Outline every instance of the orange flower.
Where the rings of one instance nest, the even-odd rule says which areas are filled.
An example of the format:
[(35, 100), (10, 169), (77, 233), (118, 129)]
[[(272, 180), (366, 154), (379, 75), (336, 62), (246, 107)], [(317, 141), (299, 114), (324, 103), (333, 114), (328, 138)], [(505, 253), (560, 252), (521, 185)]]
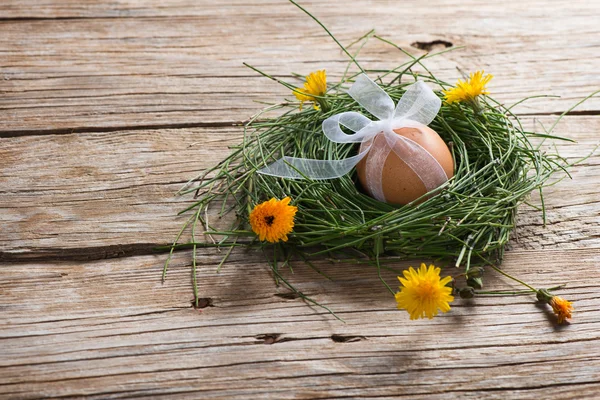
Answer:
[(571, 319), (571, 313), (574, 309), (570, 302), (558, 296), (553, 296), (549, 303), (552, 307), (553, 311), (557, 316), (558, 323), (561, 324), (567, 319)]
[(287, 197), (279, 201), (273, 198), (255, 206), (251, 212), (249, 218), (250, 224), (254, 232), (259, 236), (260, 240), (266, 240), (273, 243), (281, 240), (286, 242), (288, 239), (287, 234), (293, 231), (294, 223), (294, 217), (297, 211), (297, 207), (289, 205), (291, 198)]

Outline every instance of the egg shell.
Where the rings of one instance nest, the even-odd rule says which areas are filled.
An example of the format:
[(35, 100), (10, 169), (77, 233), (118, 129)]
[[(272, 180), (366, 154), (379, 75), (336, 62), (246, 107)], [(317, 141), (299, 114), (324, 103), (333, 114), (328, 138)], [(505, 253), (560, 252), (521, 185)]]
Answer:
[[(382, 187), (386, 202), (393, 204), (405, 205), (427, 193), (426, 187), (416, 173), (392, 151), (384, 162), (382, 176)], [(416, 142), (431, 154), (440, 164), (449, 179), (454, 175), (454, 166), (453, 159), (448, 147), (440, 136), (433, 130), (425, 125), (420, 128), (406, 127), (393, 130), (396, 134), (406, 137)], [(357, 165), (357, 173), (360, 182), (369, 195), (373, 196), (369, 189), (369, 185), (367, 181), (366, 167), (369, 162), (381, 162), (381, 160), (374, 160), (371, 155), (377, 153), (373, 151), (382, 146), (389, 147), (384, 135), (377, 135), (375, 138), (361, 144), (359, 151), (363, 151), (365, 147), (372, 143), (371, 151)]]

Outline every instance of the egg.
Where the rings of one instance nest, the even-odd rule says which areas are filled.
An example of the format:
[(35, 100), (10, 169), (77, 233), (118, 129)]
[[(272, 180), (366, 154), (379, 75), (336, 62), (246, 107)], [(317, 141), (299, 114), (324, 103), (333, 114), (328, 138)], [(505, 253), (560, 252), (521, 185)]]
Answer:
[[(371, 196), (377, 198), (371, 189), (374, 183), (373, 172), (370, 176), (367, 172), (381, 170), (381, 186), (384, 199), (379, 199), (388, 203), (400, 205), (405, 205), (417, 199), (427, 193), (425, 185), (420, 178), (395, 152), (391, 151), (384, 135), (380, 134), (368, 141), (362, 143), (360, 149), (361, 153), (370, 144), (370, 149), (366, 156), (357, 164), (357, 173), (359, 181), (367, 193)], [(394, 129), (394, 133), (412, 140), (417, 143), (430, 153), (439, 163), (449, 180), (454, 174), (454, 166), (453, 159), (448, 147), (440, 136), (432, 129), (424, 125), (420, 128), (408, 127)], [(418, 171), (422, 175), (428, 171)], [(378, 164), (384, 163), (382, 167)]]

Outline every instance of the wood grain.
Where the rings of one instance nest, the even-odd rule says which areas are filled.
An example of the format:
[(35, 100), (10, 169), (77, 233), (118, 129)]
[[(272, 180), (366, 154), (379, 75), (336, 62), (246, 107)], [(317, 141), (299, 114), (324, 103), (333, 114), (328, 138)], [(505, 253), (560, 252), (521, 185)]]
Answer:
[[(326, 68), (332, 77), (340, 75), (348, 60), (319, 27), (286, 1), (270, 1), (261, 7), (251, 6), (249, 11), (246, 2), (235, 2), (222, 7), (191, 7), (185, 15), (178, 14), (185, 3), (181, 1), (172, 7), (152, 7), (153, 3), (132, 12), (135, 18), (107, 18), (102, 6), (67, 6), (29, 9), (30, 14), (66, 16), (67, 20), (8, 19), (0, 23), (0, 49), (2, 56), (0, 71), (0, 107), (4, 117), (0, 132), (12, 135), (36, 132), (63, 133), (78, 131), (166, 127), (211, 126), (243, 120), (256, 111), (255, 101), (277, 101), (290, 92), (244, 68), (242, 60), (291, 81), (290, 72), (306, 73), (317, 68)], [(435, 15), (422, 18), (428, 8), (413, 1), (400, 11), (396, 2), (363, 2), (349, 8), (341, 0), (324, 7), (306, 3), (345, 44), (374, 28), (381, 35), (418, 54), (423, 54), (412, 43), (443, 39), (466, 48), (429, 60), (428, 65), (441, 78), (453, 82), (460, 76), (456, 67), (466, 71), (483, 68), (497, 75), (491, 87), (497, 99), (511, 103), (533, 94), (551, 94), (563, 97), (525, 104), (516, 110), (522, 113), (554, 113), (564, 111), (581, 98), (600, 88), (600, 78), (597, 73), (599, 28), (592, 17), (597, 9), (593, 2), (582, 2), (577, 6), (558, 5), (550, 12), (547, 7), (524, 6), (514, 1), (512, 7), (490, 9), (481, 3), (453, 3), (436, 9)], [(394, 67), (408, 58), (386, 44), (373, 40), (359, 59), (370, 68)], [(596, 113), (600, 108), (600, 99), (593, 99), (580, 107), (578, 111)], [(23, 17), (9, 11), (22, 7), (5, 5), (7, 16)], [(98, 12), (102, 18), (77, 17)], [(556, 24), (556, 15), (561, 15), (561, 24)], [(307, 41), (297, 40), (300, 33)], [(127, 11), (129, 2), (121, 5)]]
[[(179, 197), (174, 195), (187, 180), (217, 163), (230, 152), (227, 147), (240, 141), (241, 128), (189, 128), (109, 132), (5, 138), (0, 153), (0, 184), (6, 189), (0, 199), (0, 223), (5, 227), (0, 238), (0, 260), (41, 259), (49, 257), (89, 259), (149, 253), (152, 248), (166, 244), (175, 238), (186, 217), (176, 217), (177, 213), (193, 201), (191, 196)], [(597, 246), (600, 235), (600, 200), (597, 195), (598, 169), (600, 153), (596, 152), (588, 159), (571, 169), (572, 180), (567, 179), (545, 190), (548, 224), (543, 228), (541, 213), (525, 205), (519, 215), (518, 239), (510, 247), (538, 249), (547, 247), (572, 248)], [(600, 119), (596, 117), (567, 117), (556, 127), (556, 133), (577, 141), (577, 143), (559, 142), (548, 151), (558, 151), (571, 162), (588, 156), (599, 143), (597, 133), (600, 129)], [(556, 117), (528, 118), (522, 120), (527, 128), (543, 132), (542, 126), (549, 128)], [(216, 221), (218, 209), (214, 209), (209, 220)], [(535, 193), (531, 202), (540, 205), (539, 197)]]
[[(216, 253), (201, 257), (201, 296), (211, 298), (211, 306), (198, 310), (190, 307), (189, 253), (178, 256), (163, 287), (159, 280), (162, 257), (148, 256), (80, 263), (0, 265), (3, 273), (1, 304), (4, 323), (0, 328), (4, 356), (0, 364), (0, 394), (19, 397), (31, 392), (41, 396), (74, 396), (90, 394), (99, 397), (165, 396), (215, 398), (240, 397), (313, 398), (400, 396), (414, 398), (449, 397), (530, 398), (553, 392), (559, 398), (581, 398), (582, 390), (589, 396), (600, 393), (600, 319), (596, 308), (600, 297), (591, 282), (600, 279), (599, 271), (588, 267), (600, 263), (598, 250), (511, 251), (503, 267), (535, 285), (566, 283), (568, 288), (560, 294), (575, 301), (574, 324), (557, 327), (547, 306), (536, 305), (533, 296), (506, 298), (482, 297), (472, 301), (456, 300), (451, 313), (430, 321), (408, 321), (408, 315), (394, 309), (394, 299), (384, 290), (372, 267), (319, 263), (319, 267), (334, 280), (328, 281), (301, 263), (294, 266), (294, 274), (283, 272), (297, 287), (332, 308), (346, 321), (342, 324), (320, 309), (310, 308), (299, 299), (280, 297), (290, 292), (276, 287), (264, 261), (247, 262), (247, 255), (237, 253), (220, 274), (215, 273)], [(515, 287), (496, 275), (488, 278), (491, 289)], [(393, 273), (384, 274), (392, 283)]]
[[(187, 179), (223, 158), (242, 133), (234, 124), (251, 116), (266, 102), (290, 98), (290, 92), (244, 68), (242, 60), (294, 83), (293, 75), (325, 67), (333, 81), (342, 74), (348, 60), (319, 26), (286, 1), (119, 0), (108, 2), (3, 0), (0, 4), (0, 355), (0, 398), (247, 398), (572, 399), (600, 397), (600, 269), (600, 156), (597, 152), (571, 169), (572, 180), (565, 179), (544, 191), (549, 223), (544, 228), (538, 212), (524, 205), (502, 268), (536, 286), (568, 285), (558, 293), (575, 303), (574, 322), (559, 327), (547, 306), (535, 302), (533, 296), (501, 297), (483, 296), (453, 302), (451, 312), (431, 320), (410, 321), (368, 266), (323, 260), (316, 263), (331, 281), (298, 261), (282, 273), (295, 287), (332, 309), (346, 322), (341, 322), (282, 287), (276, 286), (263, 254), (236, 249), (219, 274), (215, 271), (223, 253), (203, 249), (199, 258), (200, 309), (192, 308), (190, 252), (176, 253), (166, 283), (159, 282), (165, 255), (152, 255), (152, 248), (172, 240), (184, 220), (174, 215), (192, 200), (173, 196)], [(529, 95), (554, 94), (562, 97), (535, 99), (516, 107), (527, 128), (541, 133), (562, 112), (600, 87), (598, 5), (591, 1), (508, 1), (500, 4), (478, 0), (398, 1), (386, 0), (330, 1), (302, 1), (345, 45), (372, 29), (417, 55), (446, 48), (440, 40), (463, 48), (426, 61), (439, 78), (454, 82), (462, 72), (482, 68), (495, 75), (489, 90), (507, 105)], [(599, 144), (600, 99), (593, 98), (576, 109), (554, 131), (578, 143), (557, 143), (557, 150), (572, 163), (588, 155)], [(360, 55), (366, 68), (386, 69), (404, 62), (407, 57), (379, 41), (371, 40)], [(521, 289), (506, 278), (488, 272), (485, 289)], [(383, 277), (393, 284), (397, 272), (422, 260), (390, 264)], [(533, 193), (531, 204), (541, 204)]]

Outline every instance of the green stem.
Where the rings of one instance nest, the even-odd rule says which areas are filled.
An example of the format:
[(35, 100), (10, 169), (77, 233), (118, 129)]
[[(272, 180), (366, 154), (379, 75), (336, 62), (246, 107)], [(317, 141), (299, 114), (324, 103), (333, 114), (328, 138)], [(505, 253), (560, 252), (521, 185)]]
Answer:
[[(523, 290), (517, 290), (511, 291), (507, 290), (491, 291), (475, 291), (475, 295), (489, 295), (494, 296), (511, 295), (515, 296), (520, 295), (524, 295), (534, 293), (536, 293), (536, 291), (528, 289)], [(548, 291), (557, 290), (562, 288), (566, 285), (562, 284), (551, 287), (547, 289)]]
[(193, 216), (188, 219), (188, 220), (183, 226), (177, 235), (172, 245), (166, 247), (166, 248), (170, 248), (169, 253), (169, 254), (163, 268), (162, 279), (162, 283), (165, 283), (168, 267), (175, 249), (178, 247), (178, 242), (181, 236), (185, 230), (189, 225), (191, 222), (193, 218)]
[(327, 101), (321, 98), (315, 98), (315, 100), (319, 105), (323, 113), (327, 113), (331, 109)]
[(360, 70), (364, 73), (365, 71), (358, 63), (356, 60), (338, 40), (334, 36), (325, 26), (323, 23), (322, 23), (308, 11), (293, 0), (288, 0), (294, 5), (305, 13), (321, 26), (325, 31), (335, 42), (348, 56)]
[(495, 265), (490, 265), (494, 270), (507, 277), (508, 278), (513, 280), (523, 285), (528, 288), (532, 291), (537, 293), (538, 291), (539, 290), (526, 283), (506, 273), (500, 269), (494, 266)]
[(381, 235), (375, 238), (375, 258), (378, 276), (380, 280), (390, 292), (392, 295), (396, 295), (394, 291), (387, 283), (383, 278), (381, 274), (380, 255), (383, 251), (383, 239)]
[[(196, 308), (198, 307), (199, 295), (198, 297), (197, 274), (197, 246), (198, 245), (194, 244), (192, 251), (192, 277), (193, 285), (194, 303)], [(198, 207), (192, 227), (192, 241), (195, 243), (196, 242), (195, 236), (197, 223), (199, 219), (202, 208)]]

